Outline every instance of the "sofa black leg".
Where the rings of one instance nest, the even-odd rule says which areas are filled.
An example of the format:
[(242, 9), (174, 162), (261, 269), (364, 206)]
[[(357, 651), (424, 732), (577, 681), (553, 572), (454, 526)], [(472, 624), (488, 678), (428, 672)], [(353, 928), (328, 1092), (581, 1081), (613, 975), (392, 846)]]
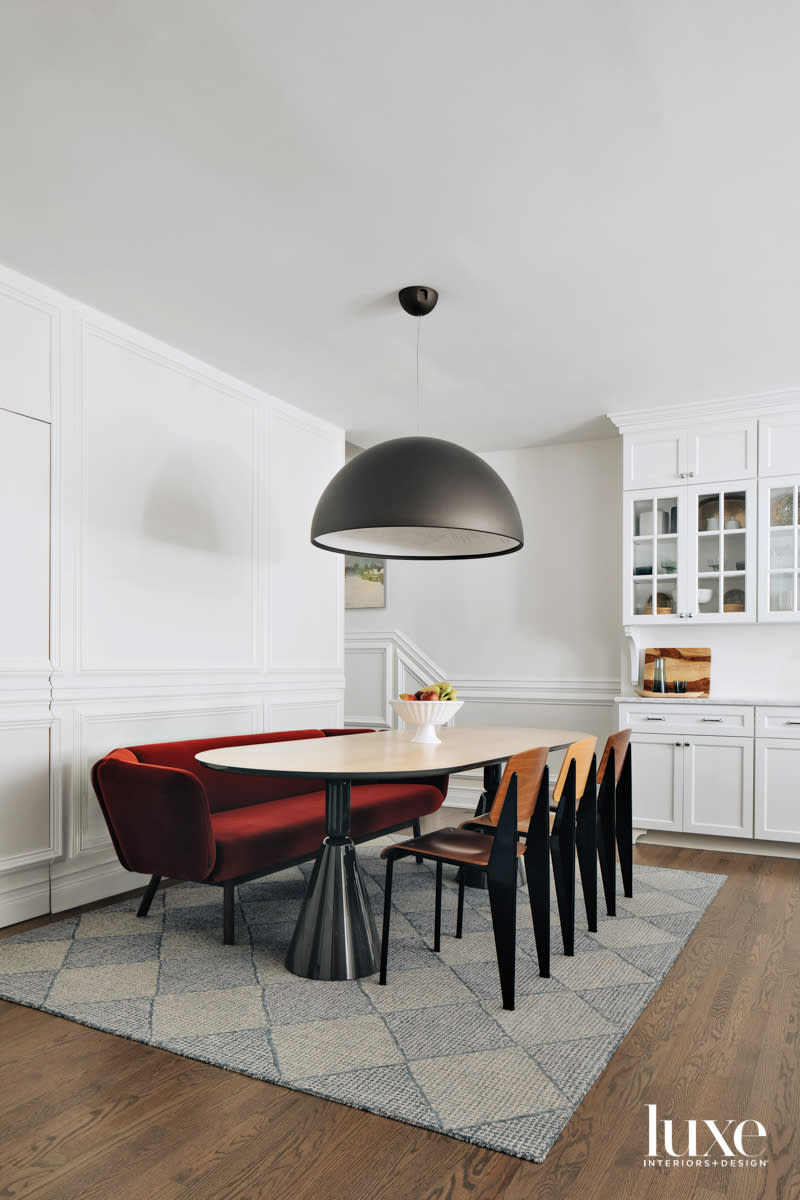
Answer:
[(153, 875), (150, 880), (143, 895), (137, 914), (138, 917), (142, 918), (146, 917), (148, 913), (158, 887), (161, 881), (162, 876), (158, 875)]
[(225, 945), (235, 945), (234, 905), (235, 901), (235, 886), (233, 882), (225, 882), (223, 885), (223, 912), (224, 916), (223, 927), (223, 940)]
[[(415, 819), (412, 823), (412, 831), (415, 838), (421, 837), (421, 824), (419, 819)], [(416, 860), (417, 864), (422, 864), (424, 860), (421, 855), (417, 855)]]

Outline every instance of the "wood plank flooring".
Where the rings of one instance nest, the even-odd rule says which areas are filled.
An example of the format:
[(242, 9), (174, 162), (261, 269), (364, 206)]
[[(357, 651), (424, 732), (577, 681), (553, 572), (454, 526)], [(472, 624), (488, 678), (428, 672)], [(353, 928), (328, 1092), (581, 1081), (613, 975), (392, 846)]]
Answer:
[[(725, 1194), (733, 1200), (796, 1200), (800, 1195), (800, 1062), (800, 862), (649, 846), (636, 849), (636, 860), (654, 865), (726, 873), (729, 878), (660, 988), (540, 1166), (196, 1062), (6, 1002), (0, 1003), (0, 1200), (417, 1200), (628, 1200), (712, 1200)], [(647, 1103), (676, 1122), (676, 1144), (686, 1119), (759, 1119), (768, 1129), (768, 1166), (756, 1168), (647, 1167)], [(5, 934), (50, 921), (44, 917)]]

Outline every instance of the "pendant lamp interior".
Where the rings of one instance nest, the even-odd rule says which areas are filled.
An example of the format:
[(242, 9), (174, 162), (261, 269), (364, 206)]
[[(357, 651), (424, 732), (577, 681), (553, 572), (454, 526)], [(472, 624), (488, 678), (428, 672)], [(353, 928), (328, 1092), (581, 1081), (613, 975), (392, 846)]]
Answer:
[[(493, 469), (477, 455), (455, 443), (436, 438), (417, 436), (392, 439), (362, 451), (336, 474), (321, 495), (312, 520), (311, 543), (332, 552), (402, 559), (446, 559), (488, 557), (511, 553), (522, 548), (524, 538), (520, 514), (509, 489)], [(433, 310), (439, 297), (435, 288), (417, 285), (401, 289), (398, 300), (405, 311), (419, 318)]]

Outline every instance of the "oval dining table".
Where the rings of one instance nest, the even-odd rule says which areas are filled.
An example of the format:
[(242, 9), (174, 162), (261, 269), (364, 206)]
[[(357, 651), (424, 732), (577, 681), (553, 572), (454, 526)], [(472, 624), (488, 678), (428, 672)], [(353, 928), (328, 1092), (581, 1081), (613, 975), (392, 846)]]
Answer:
[(312, 777), (325, 781), (326, 833), (317, 856), (286, 959), (287, 970), (302, 977), (323, 980), (347, 980), (373, 975), (379, 968), (380, 939), (350, 832), (350, 789), (353, 781), (398, 781), (438, 776), (483, 767), (485, 792), (490, 800), (499, 785), (502, 763), (515, 754), (538, 747), (559, 750), (588, 735), (577, 731), (545, 728), (501, 727), (441, 727), (439, 744), (414, 743), (413, 729), (389, 730), (346, 736), (214, 749), (197, 753), (196, 760), (215, 770), (272, 777)]

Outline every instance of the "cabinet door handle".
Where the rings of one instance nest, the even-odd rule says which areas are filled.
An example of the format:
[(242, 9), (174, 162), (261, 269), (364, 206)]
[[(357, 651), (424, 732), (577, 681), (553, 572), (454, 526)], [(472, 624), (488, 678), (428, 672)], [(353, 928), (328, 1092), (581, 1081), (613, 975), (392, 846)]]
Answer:
[(800, 720), (786, 720), (785, 723), (788, 726), (795, 726), (800, 725)]
[(685, 472), (680, 472), (679, 474), (679, 478), (683, 478), (682, 479), (687, 477), (687, 473)]
[(700, 722), (709, 723), (723, 723), (723, 717), (703, 717)]
[(644, 720), (651, 721), (663, 721), (665, 720), (664, 716), (651, 715), (647, 715)]

